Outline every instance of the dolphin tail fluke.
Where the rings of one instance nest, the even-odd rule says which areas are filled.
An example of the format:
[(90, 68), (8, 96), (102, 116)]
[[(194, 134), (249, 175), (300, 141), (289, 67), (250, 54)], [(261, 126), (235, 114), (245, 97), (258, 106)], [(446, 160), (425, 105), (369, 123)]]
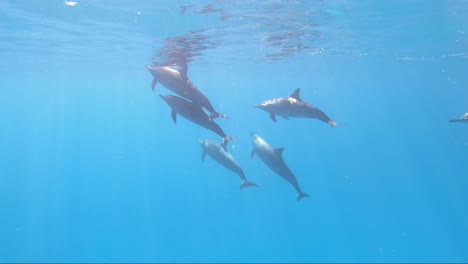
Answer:
[(330, 119), (327, 123), (332, 127), (336, 127), (338, 124), (338, 123), (331, 120)]
[(297, 201), (300, 201), (301, 199), (306, 197), (310, 197), (311, 196), (307, 194), (301, 191), (301, 193), (300, 191), (297, 195)]
[(229, 119), (230, 117), (226, 115), (216, 112), (212, 112), (209, 117), (211, 121), (212, 120), (216, 118), (225, 118)]
[(229, 136), (225, 136), (223, 139), (223, 144), (227, 144), (227, 142), (228, 142), (235, 139), (234, 137)]
[(255, 183), (251, 182), (247, 180), (244, 180), (241, 182), (240, 189), (241, 190), (246, 187), (251, 187), (255, 186), (257, 187), (259, 186)]

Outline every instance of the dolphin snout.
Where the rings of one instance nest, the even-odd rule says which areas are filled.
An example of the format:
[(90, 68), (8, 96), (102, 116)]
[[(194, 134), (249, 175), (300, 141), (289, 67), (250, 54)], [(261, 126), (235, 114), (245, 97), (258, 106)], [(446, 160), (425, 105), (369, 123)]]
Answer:
[(156, 75), (159, 70), (159, 67), (155, 65), (146, 65), (145, 68), (147, 68), (150, 72), (151, 73), (154, 75), (155, 73)]

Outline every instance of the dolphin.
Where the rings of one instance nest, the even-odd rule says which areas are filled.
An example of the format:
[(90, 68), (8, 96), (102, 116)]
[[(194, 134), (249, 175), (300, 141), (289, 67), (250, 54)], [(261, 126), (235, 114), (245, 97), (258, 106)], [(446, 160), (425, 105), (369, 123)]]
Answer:
[(468, 123), (468, 113), (464, 113), (466, 114), (463, 114), (460, 118), (454, 119), (449, 120), (449, 122), (459, 122)]
[(309, 197), (310, 196), (302, 191), (296, 178), (286, 164), (282, 158), (283, 148), (279, 148), (275, 149), (270, 145), (263, 139), (257, 135), (251, 133), (253, 141), (253, 149), (251, 153), (252, 160), (256, 152), (262, 161), (272, 170), (277, 174), (287, 181), (294, 187), (297, 192), (297, 196), (296, 197), (298, 201), (305, 197)]
[(224, 142), (230, 141), (235, 138), (227, 136), (221, 128), (211, 119), (208, 116), (203, 110), (201, 106), (199, 105), (177, 96), (170, 95), (162, 96), (164, 95), (159, 95), (172, 109), (171, 115), (175, 124), (176, 122), (177, 114), (181, 115), (188, 120), (205, 128), (212, 131), (222, 137)]
[(294, 91), (290, 97), (284, 98), (279, 98), (265, 101), (258, 105), (253, 106), (263, 110), (269, 113), (272, 120), (276, 123), (276, 115), (280, 115), (287, 119), (289, 117), (297, 117), (312, 118), (316, 118), (324, 122), (329, 124), (330, 126), (334, 127), (338, 124), (333, 121), (323, 112), (319, 109), (300, 99), (300, 90), (299, 88)]
[(219, 113), (215, 111), (212, 105), (206, 96), (188, 79), (187, 74), (187, 65), (183, 66), (181, 70), (178, 71), (170, 67), (162, 66), (149, 65), (145, 67), (150, 71), (153, 76), (153, 80), (151, 84), (153, 91), (155, 90), (155, 87), (158, 81), (164, 86), (170, 90), (174, 92), (180, 96), (186, 98), (194, 103), (198, 104), (207, 110), (210, 114), (210, 119), (212, 119), (220, 117), (224, 118), (228, 118), (228, 116)]
[(235, 160), (233, 156), (227, 151), (226, 146), (227, 142), (220, 145), (212, 141), (206, 140), (198, 140), (198, 141), (203, 149), (202, 156), (202, 160), (204, 160), (206, 155), (207, 154), (220, 164), (230, 170), (239, 175), (242, 180), (240, 187), (240, 191), (245, 187), (254, 186), (258, 185), (247, 180), (243, 171)]

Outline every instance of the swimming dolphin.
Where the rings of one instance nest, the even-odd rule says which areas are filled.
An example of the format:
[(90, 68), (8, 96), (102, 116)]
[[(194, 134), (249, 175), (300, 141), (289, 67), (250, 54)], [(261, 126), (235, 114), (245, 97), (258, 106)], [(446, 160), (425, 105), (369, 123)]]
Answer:
[(300, 90), (298, 87), (293, 93), (290, 97), (274, 99), (262, 102), (261, 104), (253, 106), (263, 110), (269, 113), (272, 120), (276, 123), (276, 115), (282, 116), (287, 119), (289, 117), (295, 117), (316, 118), (320, 120), (329, 124), (330, 126), (335, 127), (337, 124), (333, 121), (323, 112), (319, 109), (300, 99)]
[(301, 189), (297, 180), (282, 158), (283, 148), (279, 148), (275, 149), (270, 145), (263, 139), (257, 135), (251, 133), (253, 141), (253, 149), (251, 153), (252, 160), (255, 154), (255, 153), (259, 156), (264, 163), (277, 174), (290, 183), (294, 187), (297, 192), (297, 201), (305, 197), (309, 197), (309, 195), (301, 191)]
[(208, 116), (203, 110), (201, 106), (199, 105), (177, 96), (170, 95), (162, 96), (164, 95), (159, 95), (172, 109), (171, 115), (175, 124), (176, 122), (177, 114), (179, 114), (188, 120), (205, 128), (212, 131), (217, 134), (223, 138), (223, 143), (233, 139), (232, 137), (226, 135), (220, 127), (212, 120)]
[(461, 118), (449, 120), (449, 122), (459, 122), (468, 123), (468, 113), (465, 113), (465, 114), (460, 117)]
[(237, 163), (234, 158), (226, 149), (226, 142), (220, 145), (212, 141), (206, 140), (197, 140), (201, 145), (203, 149), (202, 156), (202, 160), (204, 160), (206, 155), (207, 154), (220, 164), (230, 170), (239, 175), (242, 180), (240, 187), (241, 191), (245, 187), (252, 186), (256, 186), (258, 185), (247, 180), (243, 171)]
[(220, 117), (225, 118), (229, 118), (226, 115), (216, 112), (210, 102), (204, 94), (188, 79), (187, 74), (187, 68), (186, 64), (180, 71), (178, 71), (170, 67), (150, 65), (146, 66), (146, 67), (150, 72), (153, 76), (153, 80), (151, 85), (153, 92), (158, 81), (163, 85), (170, 90), (194, 103), (198, 104), (207, 110), (210, 114), (210, 119), (212, 119)]

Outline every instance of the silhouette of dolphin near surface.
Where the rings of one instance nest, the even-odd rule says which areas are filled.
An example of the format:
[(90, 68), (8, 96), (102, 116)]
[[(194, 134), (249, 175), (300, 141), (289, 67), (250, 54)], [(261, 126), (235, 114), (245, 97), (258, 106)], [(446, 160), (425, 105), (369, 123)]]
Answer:
[(449, 122), (459, 122), (468, 123), (468, 113), (465, 113), (465, 114), (460, 117), (461, 118), (453, 119), (449, 120)]
[(162, 96), (164, 95), (159, 95), (172, 109), (171, 115), (174, 122), (176, 124), (177, 114), (182, 116), (186, 119), (207, 129), (212, 131), (217, 134), (223, 138), (223, 143), (233, 139), (232, 137), (226, 135), (222, 129), (211, 119), (208, 116), (203, 110), (201, 106), (199, 105), (177, 96), (170, 95)]
[(287, 181), (294, 187), (297, 192), (297, 196), (296, 197), (298, 201), (305, 197), (309, 197), (310, 196), (302, 191), (296, 178), (286, 164), (282, 158), (283, 148), (279, 148), (275, 149), (270, 145), (263, 139), (257, 135), (251, 133), (252, 138), (253, 142), (253, 149), (251, 153), (251, 158), (253, 158), (256, 153), (265, 164), (272, 170), (277, 174)]
[(258, 105), (253, 106), (263, 110), (269, 113), (272, 120), (276, 123), (276, 115), (279, 115), (285, 118), (292, 117), (315, 118), (329, 124), (330, 126), (335, 127), (337, 124), (333, 121), (323, 112), (319, 109), (300, 99), (300, 90), (298, 87), (290, 97), (273, 99), (265, 101)]
[(234, 158), (226, 149), (226, 142), (221, 145), (209, 140), (198, 140), (198, 141), (203, 149), (202, 156), (202, 160), (204, 160), (207, 154), (216, 161), (223, 166), (230, 170), (239, 175), (242, 180), (240, 187), (241, 190), (246, 187), (252, 186), (256, 186), (258, 185), (247, 180), (243, 171), (237, 163)]
[(224, 118), (228, 118), (228, 116), (219, 113), (215, 111), (211, 103), (205, 95), (188, 79), (187, 74), (187, 67), (185, 64), (180, 71), (178, 71), (170, 67), (164, 66), (149, 65), (145, 67), (149, 70), (153, 77), (153, 81), (152, 81), (151, 85), (153, 92), (158, 81), (164, 86), (178, 95), (187, 99), (194, 103), (198, 104), (207, 110), (210, 114), (210, 119), (212, 119), (220, 117)]

